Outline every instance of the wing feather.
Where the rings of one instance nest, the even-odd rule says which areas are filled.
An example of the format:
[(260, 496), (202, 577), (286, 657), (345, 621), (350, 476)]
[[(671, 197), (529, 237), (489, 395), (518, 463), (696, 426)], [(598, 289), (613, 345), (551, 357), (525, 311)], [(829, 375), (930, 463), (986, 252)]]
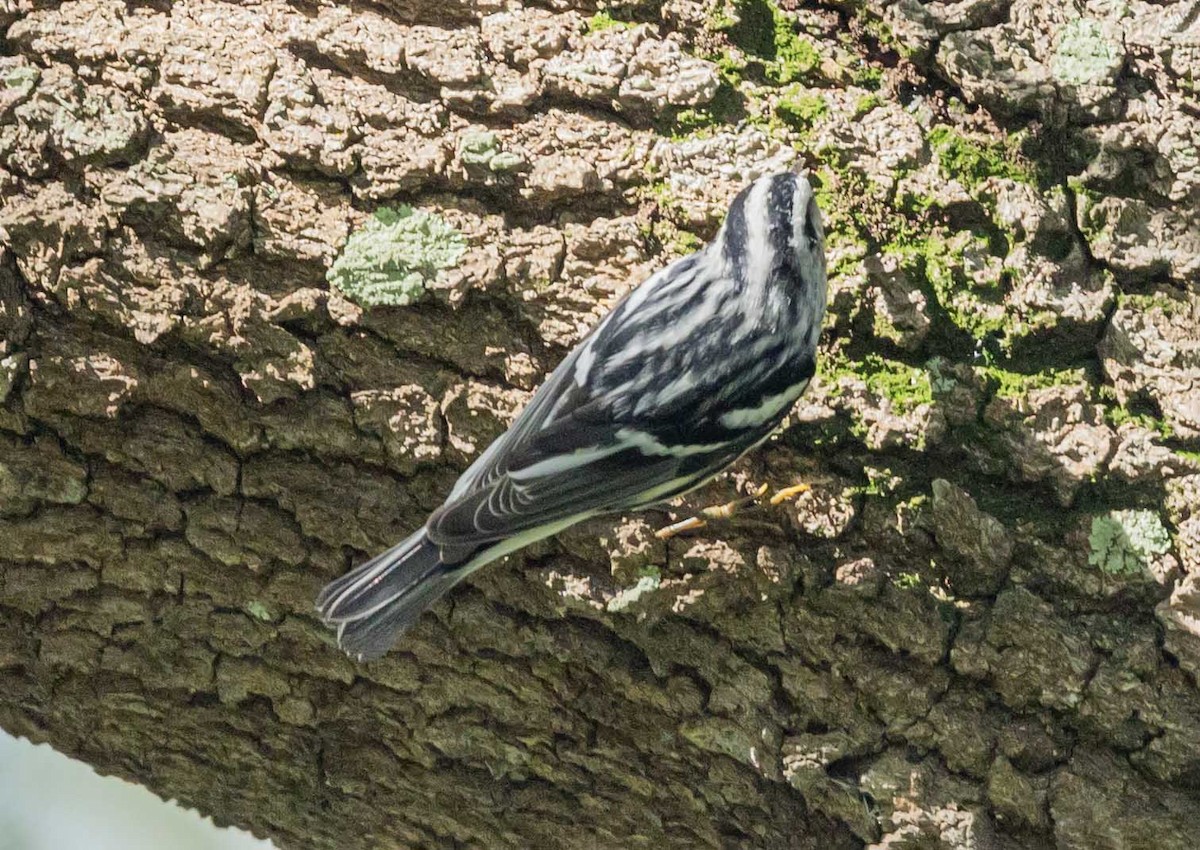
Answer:
[(445, 504), (433, 513), (425, 526), (431, 541), (460, 553), (536, 528), (614, 510), (628, 509), (666, 499), (699, 485), (771, 433), (813, 372), (811, 352), (797, 360), (795, 346), (747, 344), (726, 351), (708, 323), (696, 317), (722, 310), (721, 287), (709, 288), (727, 269), (721, 255), (701, 253), (688, 258), (676, 275), (669, 266), (630, 294), (551, 374), (507, 433), (497, 439), (457, 482)]

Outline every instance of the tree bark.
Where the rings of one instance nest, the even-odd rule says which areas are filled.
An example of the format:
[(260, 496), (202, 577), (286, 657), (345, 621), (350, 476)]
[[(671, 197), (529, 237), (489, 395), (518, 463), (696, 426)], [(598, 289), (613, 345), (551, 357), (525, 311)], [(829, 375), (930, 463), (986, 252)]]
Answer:
[[(15, 0), (0, 8), (0, 725), (295, 850), (327, 847), (1194, 848), (1200, 791), (1200, 454), (1200, 251), (1196, 15), (1179, 5), (1086, 3), (1070, 13), (1035, 2), (811, 4), (634, 0), (600, 12), (586, 0), (350, 4)], [(481, 573), (434, 608), (385, 660), (358, 666), (337, 652), (311, 606), (321, 585), (415, 528), (575, 341), (630, 285), (713, 235), (731, 195), (757, 173), (803, 164), (814, 173), (829, 230), (830, 314), (818, 380), (777, 438), (685, 505), (587, 524)], [(763, 483), (812, 485), (799, 499), (662, 543), (655, 527)]]

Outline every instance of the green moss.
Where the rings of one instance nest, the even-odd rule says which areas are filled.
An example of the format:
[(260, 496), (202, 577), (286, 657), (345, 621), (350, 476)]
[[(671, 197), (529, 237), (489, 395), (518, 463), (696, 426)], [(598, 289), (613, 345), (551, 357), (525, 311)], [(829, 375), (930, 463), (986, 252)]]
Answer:
[(1089, 538), (1089, 563), (1100, 568), (1104, 572), (1115, 575), (1135, 575), (1145, 570), (1150, 560), (1169, 551), (1171, 543), (1169, 534), (1158, 514), (1148, 510), (1117, 510), (1093, 518)]
[[(980, 245), (972, 234), (964, 232), (948, 239), (937, 233), (917, 242), (913, 250), (918, 254), (912, 267), (920, 269), (938, 303), (955, 325), (979, 339), (1001, 334), (1006, 328), (1009, 318), (1003, 306), (1005, 290), (1001, 280), (987, 280), (975, 267), (976, 263), (968, 257), (968, 253)], [(978, 254), (986, 256), (986, 251), (979, 250)]]
[(722, 71), (722, 78), (712, 101), (704, 107), (684, 109), (667, 118), (658, 128), (660, 132), (675, 139), (702, 137), (709, 135), (720, 127), (736, 123), (745, 112), (742, 96), (738, 93), (735, 83)]
[(586, 21), (586, 32), (591, 33), (615, 29), (626, 29), (631, 28), (636, 25), (630, 22), (618, 20), (614, 18), (606, 11), (599, 11)]
[(867, 479), (867, 484), (856, 490), (866, 495), (879, 497), (891, 495), (901, 483), (903, 479), (893, 473), (890, 468), (877, 468), (869, 466), (864, 466), (863, 471)]
[(1047, 370), (1033, 373), (1022, 373), (1009, 371), (995, 366), (982, 367), (983, 374), (995, 388), (995, 396), (1012, 399), (1022, 398), (1032, 391), (1057, 386), (1081, 384), (1087, 380), (1082, 369)]
[(784, 84), (813, 78), (821, 64), (821, 57), (812, 41), (798, 34), (794, 28), (792, 19), (782, 12), (772, 0), (734, 0), (733, 7), (736, 19), (721, 17), (710, 20), (710, 26), (726, 33), (732, 42), (748, 54), (762, 61), (765, 75), (772, 82)]
[(778, 83), (788, 83), (811, 78), (821, 65), (821, 57), (811, 41), (798, 35), (793, 28), (791, 20), (785, 16), (777, 8), (773, 7), (776, 60), (774, 64), (767, 67), (767, 77)]
[(855, 375), (863, 380), (872, 392), (889, 400), (895, 413), (902, 415), (933, 401), (933, 393), (929, 374), (926, 370), (870, 353), (857, 362), (844, 361), (833, 365), (835, 375), (840, 373)]
[(945, 176), (960, 180), (967, 188), (974, 188), (989, 177), (1001, 177), (1028, 183), (1035, 182), (1030, 170), (1016, 161), (1015, 153), (1000, 145), (983, 143), (966, 137), (946, 125), (939, 125), (929, 131), (928, 141), (938, 160), (940, 170)]
[(871, 90), (872, 92), (877, 91), (881, 88), (883, 76), (883, 68), (873, 65), (865, 64), (855, 71), (852, 77), (852, 82), (857, 86)]
[(693, 253), (703, 247), (705, 243), (697, 235), (685, 230), (676, 230), (675, 239), (669, 244), (675, 253), (684, 255)]
[(436, 279), (440, 272), (458, 262), (467, 248), (461, 234), (438, 216), (403, 205), (395, 209), (381, 208), (362, 228), (351, 235), (341, 253), (327, 272), (328, 283), (360, 306), (394, 305), (406, 306), (422, 296), (428, 283)]
[(883, 104), (883, 98), (879, 95), (875, 93), (871, 93), (862, 96), (856, 101), (854, 111), (855, 117), (860, 117), (868, 113), (877, 107)]
[(781, 97), (776, 106), (776, 114), (783, 122), (794, 129), (801, 130), (807, 130), (820, 118), (828, 113), (829, 107), (824, 97), (818, 94), (809, 93), (799, 88), (795, 88), (786, 93)]
[(1174, 433), (1170, 424), (1164, 420), (1145, 413), (1134, 412), (1125, 406), (1119, 404), (1105, 408), (1105, 420), (1115, 428), (1131, 423), (1156, 433), (1163, 439), (1170, 439)]

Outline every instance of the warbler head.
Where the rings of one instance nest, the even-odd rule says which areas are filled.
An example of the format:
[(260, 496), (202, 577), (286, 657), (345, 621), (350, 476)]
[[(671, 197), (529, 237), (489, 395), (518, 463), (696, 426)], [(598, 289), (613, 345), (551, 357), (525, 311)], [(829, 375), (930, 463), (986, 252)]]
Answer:
[(812, 188), (805, 176), (790, 171), (761, 177), (742, 190), (734, 200), (716, 241), (742, 286), (783, 285), (803, 288), (806, 296), (824, 302), (826, 283), (826, 267), (823, 226)]

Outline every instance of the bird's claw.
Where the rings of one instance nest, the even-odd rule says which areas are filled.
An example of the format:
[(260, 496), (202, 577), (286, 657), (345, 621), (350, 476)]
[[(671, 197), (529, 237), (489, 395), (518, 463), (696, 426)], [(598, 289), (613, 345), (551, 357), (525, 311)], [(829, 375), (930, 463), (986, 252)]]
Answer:
[[(685, 532), (694, 531), (707, 526), (709, 519), (727, 519), (733, 516), (740, 510), (751, 505), (761, 506), (763, 497), (770, 487), (764, 483), (751, 495), (722, 504), (705, 508), (696, 515), (661, 528), (655, 534), (656, 538), (666, 540)], [(811, 489), (810, 485), (799, 484), (776, 491), (768, 501), (771, 506), (777, 506)]]
[(770, 505), (775, 506), (791, 500), (804, 493), (812, 490), (811, 485), (802, 483), (782, 489), (773, 494), (769, 501)]

